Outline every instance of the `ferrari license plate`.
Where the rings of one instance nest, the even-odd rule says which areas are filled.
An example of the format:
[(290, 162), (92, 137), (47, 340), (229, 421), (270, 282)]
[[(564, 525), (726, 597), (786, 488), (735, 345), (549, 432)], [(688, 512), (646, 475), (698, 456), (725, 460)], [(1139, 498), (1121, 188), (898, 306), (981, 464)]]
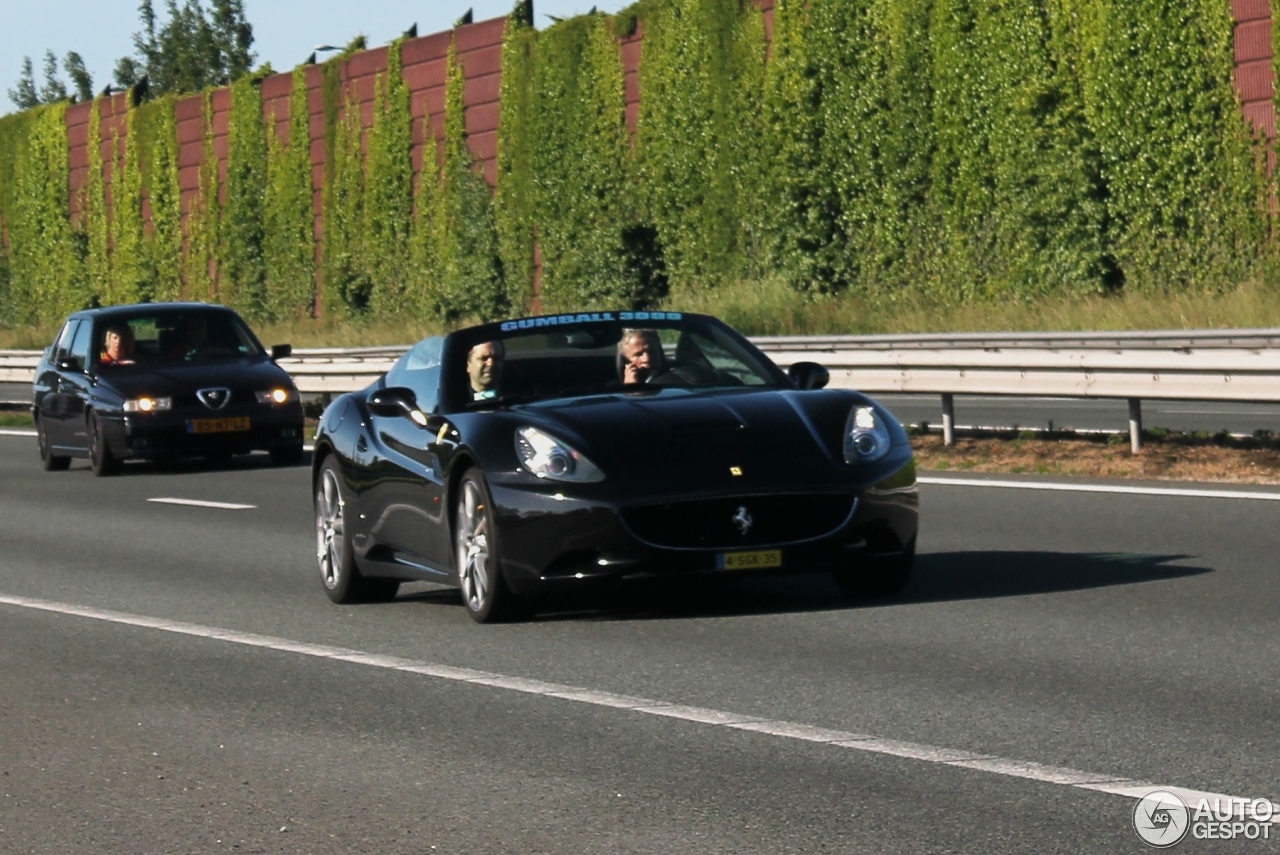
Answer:
[(195, 419), (187, 421), (188, 433), (200, 434), (239, 431), (246, 431), (250, 429), (250, 417), (238, 417), (236, 418), (214, 419)]
[(765, 568), (773, 568), (782, 566), (782, 554), (780, 550), (769, 550), (767, 551), (756, 551), (721, 553), (717, 555), (717, 568), (727, 570)]

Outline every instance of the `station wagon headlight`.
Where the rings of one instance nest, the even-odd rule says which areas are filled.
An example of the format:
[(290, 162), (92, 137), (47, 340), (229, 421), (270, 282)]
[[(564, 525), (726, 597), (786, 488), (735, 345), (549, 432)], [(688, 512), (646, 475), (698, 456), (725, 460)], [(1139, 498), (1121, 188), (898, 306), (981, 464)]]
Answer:
[(172, 408), (172, 397), (154, 397), (144, 396), (134, 399), (125, 400), (123, 407), (125, 412), (147, 413), (168, 410)]
[(268, 404), (281, 405), (292, 402), (297, 399), (297, 393), (293, 390), (281, 387), (278, 387), (270, 390), (256, 392), (256, 396), (258, 404)]
[(889, 429), (883, 418), (873, 407), (863, 405), (854, 408), (850, 414), (845, 426), (843, 442), (844, 459), (850, 464), (874, 462), (885, 456), (889, 450), (892, 441)]
[(517, 429), (515, 435), (516, 453), (522, 465), (532, 474), (541, 479), (572, 482), (593, 482), (603, 480), (604, 473), (581, 453), (537, 428), (527, 426)]

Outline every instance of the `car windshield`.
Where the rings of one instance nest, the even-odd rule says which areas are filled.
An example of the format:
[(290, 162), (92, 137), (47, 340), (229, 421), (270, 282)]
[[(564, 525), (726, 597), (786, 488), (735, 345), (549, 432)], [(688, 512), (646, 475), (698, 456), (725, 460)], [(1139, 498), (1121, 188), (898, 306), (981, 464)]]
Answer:
[(137, 366), (171, 365), (260, 356), (265, 353), (257, 339), (239, 317), (229, 312), (194, 309), (135, 314), (99, 321), (95, 335), (99, 366), (110, 368)]
[[(504, 322), (495, 336), (469, 338), (458, 358), (465, 363), (464, 389), (472, 408), (613, 392), (656, 394), (668, 390), (699, 390), (773, 386), (779, 382), (777, 370), (763, 355), (718, 323), (700, 317), (658, 312), (635, 312), (627, 322), (614, 319), (623, 313), (538, 318)], [(608, 320), (577, 322), (573, 319), (602, 316)], [(555, 326), (538, 322), (556, 321)]]

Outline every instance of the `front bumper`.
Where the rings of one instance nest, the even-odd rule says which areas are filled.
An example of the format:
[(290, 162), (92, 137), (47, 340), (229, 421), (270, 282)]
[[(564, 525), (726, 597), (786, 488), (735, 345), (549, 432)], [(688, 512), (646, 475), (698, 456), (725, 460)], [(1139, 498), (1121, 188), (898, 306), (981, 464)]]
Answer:
[[(578, 495), (567, 486), (491, 477), (489, 484), (501, 537), (499, 545), (506, 581), (517, 594), (575, 590), (597, 583), (627, 579), (798, 573), (857, 567), (858, 562), (879, 556), (900, 555), (913, 543), (918, 525), (918, 495), (913, 462), (909, 462), (869, 486), (836, 490), (828, 486), (817, 492), (797, 484), (733, 495), (680, 496), (623, 503)], [(720, 569), (725, 553), (780, 551), (781, 565), (757, 570)], [(751, 529), (744, 535), (731, 518), (740, 507), (753, 516)], [(694, 516), (705, 513), (705, 524)]]
[(121, 459), (173, 457), (245, 453), (257, 450), (283, 450), (300, 448), (303, 443), (304, 418), (300, 402), (281, 405), (252, 405), (230, 406), (216, 412), (216, 416), (226, 428), (234, 421), (248, 420), (248, 428), (197, 433), (193, 429), (194, 420), (208, 420), (215, 417), (214, 413), (185, 409), (142, 414), (128, 413), (106, 419), (108, 445), (113, 455)]

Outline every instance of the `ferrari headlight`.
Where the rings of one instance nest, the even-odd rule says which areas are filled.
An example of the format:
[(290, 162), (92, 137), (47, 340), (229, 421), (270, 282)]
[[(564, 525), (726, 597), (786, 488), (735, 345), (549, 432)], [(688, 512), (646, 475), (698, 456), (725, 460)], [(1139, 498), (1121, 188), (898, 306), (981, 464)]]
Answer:
[(172, 397), (154, 397), (144, 396), (134, 399), (125, 400), (123, 407), (125, 412), (132, 412), (147, 413), (168, 410), (172, 408)]
[(891, 438), (889, 430), (883, 418), (871, 406), (856, 406), (850, 414), (845, 426), (843, 442), (844, 458), (848, 464), (873, 462), (885, 456), (891, 445)]
[(515, 435), (515, 446), (517, 455), (522, 465), (532, 474), (541, 479), (572, 482), (593, 482), (603, 480), (604, 474), (599, 468), (579, 452), (537, 428), (527, 426), (517, 429)]
[(295, 390), (280, 387), (269, 390), (256, 392), (256, 397), (259, 404), (270, 404), (281, 405), (296, 400), (297, 394)]

